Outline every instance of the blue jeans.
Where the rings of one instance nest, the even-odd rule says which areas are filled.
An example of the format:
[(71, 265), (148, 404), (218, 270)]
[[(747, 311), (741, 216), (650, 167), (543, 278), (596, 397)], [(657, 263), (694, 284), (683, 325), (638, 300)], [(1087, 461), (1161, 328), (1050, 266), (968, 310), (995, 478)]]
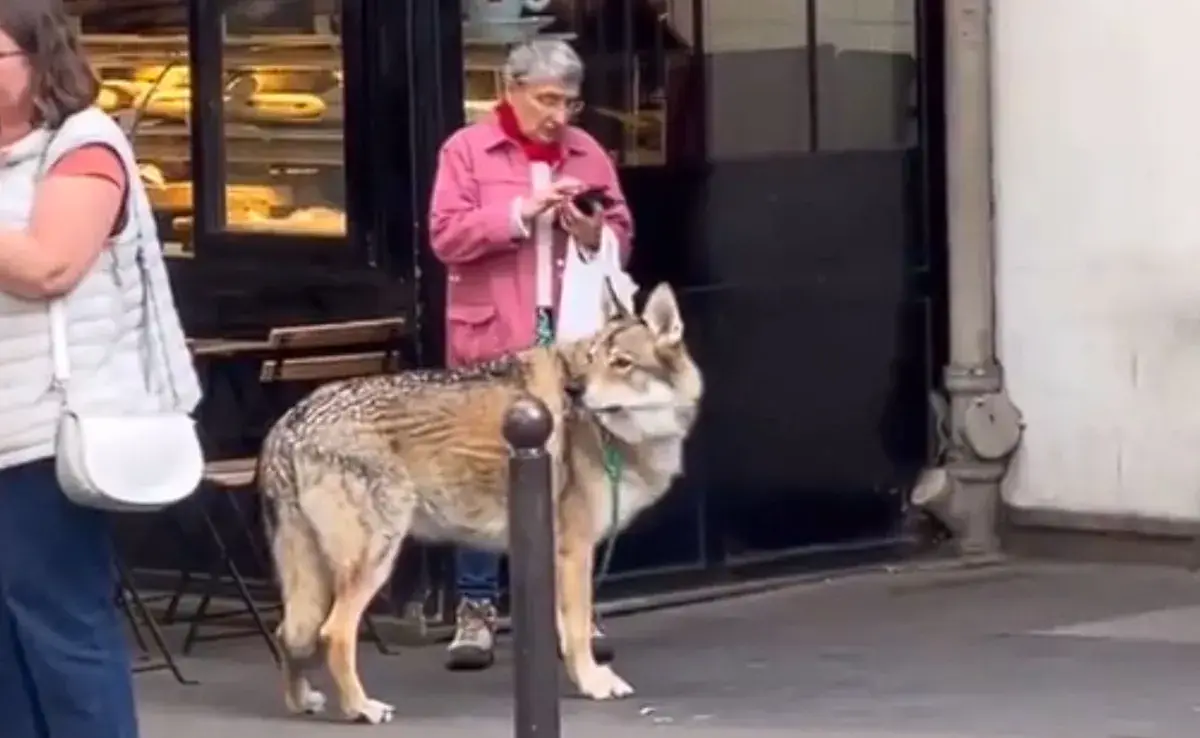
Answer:
[(499, 574), (501, 555), (494, 553), (459, 546), (456, 550), (456, 586), (459, 597), (474, 600), (497, 601), (499, 594)]
[(51, 461), (39, 461), (0, 470), (0, 719), (3, 738), (138, 738), (129, 650), (116, 604), (113, 550), (105, 514), (70, 504), (59, 488)]

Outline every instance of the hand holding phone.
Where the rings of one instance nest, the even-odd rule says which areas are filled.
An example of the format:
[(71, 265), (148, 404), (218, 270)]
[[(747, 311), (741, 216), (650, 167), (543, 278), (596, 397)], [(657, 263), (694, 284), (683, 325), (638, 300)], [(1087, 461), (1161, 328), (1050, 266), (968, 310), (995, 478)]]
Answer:
[(590, 217), (601, 211), (606, 210), (614, 205), (616, 201), (608, 195), (605, 187), (591, 187), (573, 196), (572, 203), (579, 212)]

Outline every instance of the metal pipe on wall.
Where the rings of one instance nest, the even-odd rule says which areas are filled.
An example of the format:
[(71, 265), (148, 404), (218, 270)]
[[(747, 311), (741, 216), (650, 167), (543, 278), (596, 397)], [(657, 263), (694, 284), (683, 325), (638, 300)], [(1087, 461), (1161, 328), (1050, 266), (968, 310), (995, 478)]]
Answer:
[(992, 213), (989, 0), (947, 0), (945, 22), (945, 91), (948, 235), (949, 239), (950, 356), (951, 364), (970, 367), (989, 365), (995, 363)]
[(991, 0), (928, 0), (943, 3), (944, 17), (947, 215), (949, 291), (950, 361), (943, 374), (945, 397), (936, 399), (945, 431), (942, 466), (927, 471), (914, 489), (912, 501), (936, 514), (954, 532), (962, 553), (994, 553), (1000, 548), (997, 529), (1001, 482), (1021, 438), (1022, 422), (1019, 411), (1005, 393), (1003, 372), (995, 350), (995, 244), (993, 226), (993, 189), (991, 151)]

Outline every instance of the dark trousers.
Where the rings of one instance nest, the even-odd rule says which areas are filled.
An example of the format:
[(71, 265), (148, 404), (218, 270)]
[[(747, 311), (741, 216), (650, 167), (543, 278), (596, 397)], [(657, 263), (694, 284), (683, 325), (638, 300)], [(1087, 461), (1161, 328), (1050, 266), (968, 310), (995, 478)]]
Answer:
[(116, 606), (113, 550), (105, 514), (70, 504), (57, 485), (52, 461), (40, 461), (0, 470), (0, 719), (3, 738), (137, 738), (138, 732), (128, 646)]
[(494, 602), (498, 597), (499, 586), (498, 582), (501, 556), (492, 552), (461, 547), (456, 549), (456, 586), (458, 594), (461, 598)]

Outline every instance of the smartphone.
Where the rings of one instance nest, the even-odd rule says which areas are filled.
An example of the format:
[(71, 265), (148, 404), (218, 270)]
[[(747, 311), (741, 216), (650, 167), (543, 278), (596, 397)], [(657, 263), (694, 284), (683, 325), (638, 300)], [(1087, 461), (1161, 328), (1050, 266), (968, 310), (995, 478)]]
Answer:
[(604, 210), (613, 206), (616, 201), (606, 193), (606, 187), (593, 187), (580, 192), (571, 199), (573, 204), (583, 215), (592, 216), (599, 210)]

